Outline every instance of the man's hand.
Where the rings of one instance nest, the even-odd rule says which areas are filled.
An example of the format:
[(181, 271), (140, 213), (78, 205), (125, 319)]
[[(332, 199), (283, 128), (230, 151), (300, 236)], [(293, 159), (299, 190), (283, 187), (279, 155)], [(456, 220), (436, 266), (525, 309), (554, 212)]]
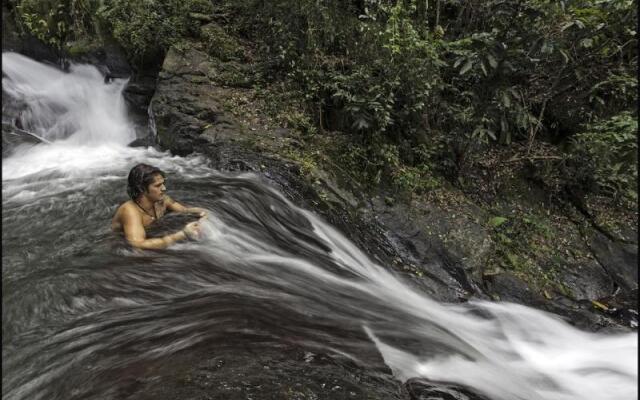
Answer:
[(183, 231), (189, 240), (196, 240), (200, 238), (201, 230), (199, 223), (195, 221), (188, 224), (183, 228)]
[(208, 213), (205, 209), (198, 207), (191, 207), (186, 210), (189, 213), (198, 215), (201, 218), (207, 217)]

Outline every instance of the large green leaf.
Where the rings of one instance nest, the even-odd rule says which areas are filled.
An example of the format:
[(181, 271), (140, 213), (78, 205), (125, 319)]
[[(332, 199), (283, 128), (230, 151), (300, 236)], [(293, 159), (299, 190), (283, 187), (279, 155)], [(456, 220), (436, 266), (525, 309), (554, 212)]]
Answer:
[(461, 69), (459, 73), (461, 75), (465, 74), (467, 72), (471, 69), (473, 65), (473, 61), (470, 59), (467, 60), (467, 61)]
[(498, 227), (508, 221), (508, 219), (504, 217), (498, 216), (491, 218), (488, 223), (489, 223), (490, 226), (494, 227)]
[(487, 59), (490, 65), (493, 69), (496, 69), (498, 65), (497, 61), (496, 60), (493, 56), (494, 55), (488, 54), (487, 57)]

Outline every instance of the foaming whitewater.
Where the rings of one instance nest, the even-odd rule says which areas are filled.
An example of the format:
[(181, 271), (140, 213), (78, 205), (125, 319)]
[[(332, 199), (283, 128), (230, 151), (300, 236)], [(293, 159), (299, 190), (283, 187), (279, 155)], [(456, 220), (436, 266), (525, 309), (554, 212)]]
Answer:
[[(381, 314), (365, 309), (353, 310), (363, 316), (362, 328), (375, 344), (396, 378), (404, 381), (421, 377), (429, 381), (450, 382), (473, 388), (495, 400), (601, 400), (638, 399), (637, 333), (609, 335), (583, 332), (569, 325), (557, 316), (518, 304), (476, 301), (461, 305), (442, 304), (413, 289), (394, 274), (371, 260), (340, 233), (311, 213), (300, 210), (312, 224), (316, 234), (331, 250), (331, 258), (350, 278), (303, 259), (274, 254), (272, 248), (229, 226), (210, 223), (206, 225), (208, 243), (200, 245), (216, 257), (222, 257), (260, 264), (276, 264), (297, 275), (302, 271), (311, 281), (299, 282), (307, 288), (314, 281), (328, 282), (335, 289), (372, 304), (380, 302), (394, 309)], [(390, 345), (381, 336), (397, 342), (397, 337), (421, 341), (424, 347)]]
[[(379, 382), (381, 366), (388, 366), (397, 381), (419, 380), (457, 383), (496, 400), (637, 400), (637, 333), (598, 334), (579, 331), (551, 314), (511, 303), (475, 302), (450, 305), (433, 300), (372, 259), (339, 232), (312, 213), (298, 208), (253, 175), (228, 176), (209, 168), (203, 156), (177, 157), (151, 149), (129, 148), (135, 129), (127, 119), (121, 92), (127, 81), (106, 84), (96, 68), (78, 64), (65, 73), (13, 53), (3, 55), (3, 90), (26, 105), (20, 120), (25, 128), (53, 142), (26, 147), (3, 160), (3, 399), (92, 399), (153, 398), (140, 395), (161, 381), (172, 382), (176, 360), (191, 357), (191, 364), (216, 353), (239, 357), (247, 346), (262, 346), (252, 358), (275, 359), (285, 344), (347, 360)], [(204, 238), (198, 242), (182, 243), (161, 252), (125, 251), (108, 228), (111, 215), (125, 198), (124, 184), (129, 168), (140, 161), (165, 169), (170, 193), (181, 202), (209, 209), (209, 218), (203, 222)], [(278, 368), (292, 368), (293, 375), (308, 376), (306, 355), (303, 361), (289, 360)], [(281, 392), (267, 393), (263, 383), (260, 398), (282, 398)], [(212, 392), (214, 398), (229, 398), (224, 385)], [(249, 375), (261, 376), (269, 371), (260, 366)], [(231, 373), (217, 377), (221, 383), (235, 379)], [(171, 215), (166, 216), (167, 230), (175, 229)], [(366, 383), (356, 399), (368, 397)], [(318, 386), (329, 379), (318, 372)]]
[(90, 145), (107, 144), (124, 146), (136, 137), (132, 126), (128, 120), (122, 92), (127, 83), (125, 79), (116, 79), (107, 84), (102, 74), (92, 65), (71, 65), (68, 73), (34, 61), (17, 53), (4, 52), (2, 59), (3, 78), (2, 82), (3, 90), (11, 97), (25, 103), (26, 107), (21, 116), (21, 123), (25, 130), (29, 131), (49, 141), (56, 141), (70, 145)]
[(20, 126), (43, 140), (41, 144), (18, 147), (11, 156), (3, 159), (3, 191), (4, 201), (28, 201), (40, 196), (50, 196), (60, 192), (85, 188), (97, 179), (110, 179), (121, 178), (122, 172), (138, 162), (149, 162), (164, 168), (181, 170), (188, 166), (194, 168), (205, 163), (201, 157), (178, 158), (153, 149), (131, 148), (126, 145), (136, 138), (135, 128), (129, 118), (122, 93), (127, 83), (128, 79), (113, 79), (108, 82), (95, 66), (83, 64), (71, 64), (68, 72), (37, 62), (17, 53), (4, 52), (2, 57), (3, 91), (14, 100), (22, 104), (19, 120)]

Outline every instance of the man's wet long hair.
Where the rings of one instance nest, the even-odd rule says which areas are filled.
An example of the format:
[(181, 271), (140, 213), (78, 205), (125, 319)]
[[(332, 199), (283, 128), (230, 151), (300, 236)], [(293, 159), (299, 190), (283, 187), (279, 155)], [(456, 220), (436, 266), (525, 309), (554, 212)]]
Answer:
[(158, 174), (165, 178), (165, 172), (156, 167), (141, 163), (132, 168), (128, 176), (128, 181), (127, 192), (131, 199), (135, 200), (147, 190), (148, 185), (152, 183), (155, 175)]

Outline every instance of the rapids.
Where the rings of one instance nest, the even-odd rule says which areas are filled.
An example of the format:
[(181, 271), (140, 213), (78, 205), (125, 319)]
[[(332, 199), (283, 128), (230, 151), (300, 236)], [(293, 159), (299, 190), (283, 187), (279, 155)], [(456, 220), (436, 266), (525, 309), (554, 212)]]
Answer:
[[(192, 360), (223, 350), (229, 355), (250, 345), (257, 348), (256, 358), (292, 344), (312, 355), (322, 354), (373, 377), (392, 374), (394, 381), (423, 380), (456, 383), (494, 400), (637, 400), (637, 333), (597, 334), (577, 330), (553, 315), (517, 304), (485, 302), (445, 304), (425, 296), (383, 265), (379, 265), (312, 212), (298, 208), (257, 176), (222, 173), (211, 168), (203, 156), (176, 157), (158, 150), (126, 147), (135, 137), (136, 128), (129, 120), (122, 94), (126, 79), (107, 83), (94, 66), (76, 64), (66, 73), (14, 53), (3, 53), (3, 92), (25, 106), (19, 120), (24, 128), (51, 142), (20, 147), (2, 162), (2, 309), (2, 399), (100, 399), (145, 398), (135, 386), (168, 375), (166, 366), (189, 354)], [(158, 166), (167, 173), (167, 190), (177, 201), (209, 210), (202, 241), (178, 244), (164, 251), (134, 251), (123, 245), (122, 238), (109, 231), (110, 219), (118, 205), (126, 200), (125, 183), (128, 170), (139, 161)], [(149, 233), (159, 234), (180, 228), (186, 219), (170, 215)], [(223, 386), (209, 388), (216, 398), (230, 398)]]

